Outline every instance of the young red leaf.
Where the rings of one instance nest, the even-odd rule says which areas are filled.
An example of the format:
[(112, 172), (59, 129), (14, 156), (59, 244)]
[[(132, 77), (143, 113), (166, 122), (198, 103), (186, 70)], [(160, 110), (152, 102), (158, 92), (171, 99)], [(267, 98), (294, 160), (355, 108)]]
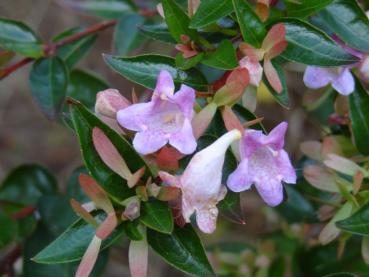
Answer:
[(129, 187), (131, 188), (134, 187), (143, 176), (145, 172), (146, 167), (142, 167), (133, 174), (131, 176), (127, 181), (128, 188)]
[(273, 65), (269, 59), (265, 59), (264, 62), (264, 70), (266, 77), (268, 81), (272, 87), (277, 93), (281, 93), (283, 89), (283, 88), (282, 84), (280, 80), (277, 72)]
[(266, 53), (276, 45), (283, 41), (285, 41), (286, 32), (285, 27), (283, 23), (278, 23), (271, 28), (264, 39), (262, 44), (262, 48)]
[(129, 248), (129, 266), (131, 274), (132, 277), (146, 277), (147, 275), (148, 259), (148, 244), (145, 238), (144, 240), (136, 241), (132, 240), (130, 243)]

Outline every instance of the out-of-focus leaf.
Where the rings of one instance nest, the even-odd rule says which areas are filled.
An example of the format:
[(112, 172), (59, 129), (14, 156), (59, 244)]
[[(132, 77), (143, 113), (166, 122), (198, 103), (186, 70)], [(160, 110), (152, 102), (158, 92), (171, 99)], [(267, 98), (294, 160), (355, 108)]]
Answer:
[(191, 69), (186, 71), (175, 68), (175, 62), (173, 58), (165, 56), (148, 54), (150, 55), (145, 55), (133, 57), (118, 57), (106, 55), (104, 57), (105, 61), (111, 68), (131, 81), (139, 84), (151, 89), (155, 88), (157, 78), (161, 70), (167, 70), (172, 76), (176, 85), (178, 86), (183, 83), (196, 89), (202, 90), (207, 89), (207, 81), (200, 71), (196, 69)]
[[(71, 114), (75, 129), (78, 136), (82, 154), (85, 164), (91, 175), (114, 200), (121, 201), (133, 195), (133, 191), (126, 186), (126, 181), (110, 169), (102, 160), (95, 149), (92, 139), (92, 131), (94, 127), (97, 127), (103, 131), (117, 149), (126, 162), (132, 173), (147, 165), (146, 164), (133, 148), (130, 143), (101, 121), (80, 103), (73, 103), (71, 106)], [(150, 170), (147, 166), (145, 173), (147, 178), (150, 174)]]
[(35, 34), (28, 26), (21, 22), (9, 19), (0, 18), (0, 45), (4, 48), (8, 50), (13, 51), (25, 56), (35, 58), (40, 58), (43, 54), (43, 49), (41, 40)]
[(360, 235), (365, 236), (369, 235), (369, 204), (366, 204), (358, 211), (352, 215), (350, 217), (340, 221), (336, 222), (336, 226), (344, 231)]
[(302, 0), (298, 1), (285, 1), (285, 6), (286, 4), (288, 16), (295, 17), (306, 17), (318, 11), (331, 3), (334, 0)]
[(9, 217), (1, 211), (0, 212), (0, 227), (1, 225), (0, 232), (0, 249), (6, 246), (15, 240), (17, 236), (18, 230), (18, 226), (17, 222)]
[(83, 1), (67, 0), (63, 0), (62, 4), (63, 3), (71, 8), (83, 13), (87, 13), (93, 15), (105, 18), (115, 19), (119, 18), (127, 12), (131, 12), (135, 9), (133, 3), (129, 0), (87, 0)]
[(358, 79), (355, 79), (355, 89), (353, 93), (349, 95), (349, 115), (351, 120), (352, 126), (352, 130), (355, 143), (356, 147), (362, 154), (367, 155), (369, 154), (369, 100), (369, 95), (367, 91), (363, 87)]
[(172, 37), (168, 29), (166, 24), (160, 24), (152, 25), (146, 24), (138, 27), (141, 32), (148, 37), (155, 40), (161, 41), (172, 44), (175, 44), (176, 42)]
[(232, 0), (233, 2), (234, 10), (237, 16), (237, 19), (240, 26), (241, 31), (244, 41), (252, 45), (257, 48), (260, 48), (263, 40), (266, 34), (266, 30), (264, 25), (258, 16), (255, 12), (253, 7), (250, 6), (247, 1), (241, 0)]
[(201, 1), (200, 5), (197, 10), (194, 16), (192, 17), (190, 25), (191, 28), (200, 28), (208, 25), (226, 16), (232, 12), (233, 8), (232, 1), (228, 0), (229, 1), (219, 0), (207, 0), (205, 1)]
[(38, 105), (48, 119), (56, 119), (59, 115), (66, 95), (66, 91), (68, 83), (68, 69), (62, 60), (58, 57), (52, 57), (38, 60), (35, 62), (32, 68), (29, 79), (31, 88), (32, 95)]
[(215, 51), (208, 54), (203, 58), (201, 62), (206, 65), (212, 67), (224, 70), (230, 70), (236, 68), (238, 65), (238, 61), (236, 55), (235, 49), (233, 47), (232, 43), (228, 40), (223, 40)]
[(54, 177), (44, 168), (38, 165), (22, 165), (10, 172), (10, 173), (5, 179), (2, 183), (0, 189), (0, 200), (9, 201), (9, 202), (24, 205), (35, 205), (38, 201), (42, 195), (53, 194), (57, 191), (57, 183)]
[(348, 53), (323, 32), (315, 27), (304, 21), (292, 18), (287, 18), (279, 21), (285, 24), (286, 32), (286, 40), (288, 41), (288, 45), (285, 51), (280, 56), (288, 60), (298, 62), (309, 65), (326, 66), (335, 66), (351, 64), (357, 62), (358, 58)]
[[(64, 62), (70, 70), (74, 65), (78, 63), (79, 60), (89, 51), (96, 39), (97, 35), (90, 35), (81, 38), (73, 42), (67, 44), (57, 49), (57, 54)], [(57, 42), (62, 40), (70, 36), (79, 32), (83, 31), (83, 28), (77, 27), (65, 31), (54, 37), (52, 41)]]
[[(96, 229), (92, 226), (86, 223), (83, 219), (79, 219), (74, 223), (63, 233), (35, 256), (32, 260), (38, 263), (52, 264), (59, 263), (66, 263), (80, 260), (82, 257), (90, 242), (95, 234)], [(123, 235), (123, 228), (120, 224), (107, 239), (102, 242), (101, 250), (107, 248)], [(94, 216), (97, 222), (100, 223), (106, 218), (106, 213), (100, 211), (94, 212)]]
[(115, 28), (114, 37), (114, 46), (115, 50), (118, 55), (126, 55), (132, 51), (137, 49), (143, 42), (144, 38), (140, 32), (139, 26), (145, 23), (145, 18), (138, 14), (127, 14), (120, 18)]
[(155, 201), (142, 202), (141, 207), (140, 216), (139, 220), (145, 225), (150, 228), (159, 232), (170, 234), (173, 230), (173, 219), (171, 211), (166, 202), (162, 202), (157, 200), (153, 200)]
[(161, 3), (162, 3), (166, 22), (168, 26), (169, 31), (174, 39), (178, 42), (182, 44), (181, 35), (186, 35), (190, 37), (193, 41), (198, 42), (198, 33), (194, 30), (189, 28), (190, 20), (188, 16), (174, 0), (162, 0)]
[(274, 90), (270, 84), (265, 76), (265, 73), (263, 76), (263, 80), (267, 87), (269, 91), (273, 96), (279, 104), (288, 109), (289, 107), (289, 102), (288, 87), (287, 87), (285, 75), (282, 66), (276, 61), (272, 60), (271, 62), (276, 70), (282, 85), (283, 90), (279, 93)]
[(344, 0), (334, 0), (333, 2), (320, 12), (320, 19), (327, 24), (332, 31), (345, 42), (350, 46), (356, 49), (364, 51), (369, 53), (369, 21), (367, 16), (356, 1)]
[(325, 277), (355, 277), (359, 276), (353, 273), (345, 272), (336, 272), (338, 273), (333, 273), (326, 275), (322, 276)]
[(148, 229), (147, 236), (148, 242), (152, 249), (168, 263), (186, 273), (195, 276), (213, 276), (215, 275), (210, 265), (206, 256), (205, 251), (198, 236), (190, 224), (187, 224), (184, 228), (175, 227), (172, 234), (168, 234), (160, 233), (150, 229)]
[(15, 55), (15, 52), (6, 50), (1, 50), (0, 48), (0, 67), (2, 67), (9, 63)]

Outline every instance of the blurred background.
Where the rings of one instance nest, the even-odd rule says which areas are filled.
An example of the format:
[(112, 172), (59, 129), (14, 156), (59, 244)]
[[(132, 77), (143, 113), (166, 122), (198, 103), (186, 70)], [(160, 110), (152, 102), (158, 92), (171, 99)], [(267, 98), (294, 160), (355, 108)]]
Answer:
[[(19, 165), (37, 163), (44, 166), (57, 176), (61, 190), (65, 189), (66, 182), (72, 172), (77, 166), (82, 165), (77, 139), (71, 130), (60, 124), (48, 121), (41, 113), (34, 103), (30, 93), (28, 78), (31, 65), (28, 65), (0, 81), (0, 179), (4, 178), (9, 171)], [(307, 119), (307, 113), (303, 107), (303, 96), (306, 89), (303, 85), (301, 72), (303, 68), (292, 68), (286, 66), (291, 104), (289, 110), (283, 108), (279, 105), (265, 92), (259, 92), (259, 103), (256, 114), (264, 117), (264, 124), (269, 129), (284, 120), (288, 121), (289, 129), (285, 147), (295, 162), (300, 158), (299, 143), (304, 140), (318, 138), (321, 131), (312, 119)], [(100, 19), (80, 14), (52, 0), (0, 0), (0, 16), (22, 21), (28, 24), (44, 41), (48, 41), (51, 37), (65, 30), (75, 26), (89, 26), (96, 22)], [(207, 245), (225, 241), (257, 242), (258, 238), (276, 228), (279, 224), (277, 215), (266, 208), (255, 193), (248, 193), (243, 196), (242, 206), (245, 225), (238, 225), (221, 219), (216, 233), (210, 236), (203, 236)], [(91, 50), (76, 67), (86, 69), (105, 78), (114, 89), (115, 87), (129, 98), (133, 85), (122, 77), (111, 71), (103, 61), (101, 53), (115, 53), (111, 45), (113, 29), (108, 29), (99, 33), (97, 40)], [(111, 253), (111, 257), (106, 272), (103, 276), (111, 277), (116, 276), (129, 276), (127, 264), (127, 243), (122, 243), (121, 247), (115, 248)], [(163, 264), (156, 255), (150, 255), (149, 276), (182, 276), (178, 272)], [(167, 46), (159, 45), (153, 41), (132, 53), (151, 52), (173, 54), (174, 50)], [(136, 90), (140, 95), (148, 93), (137, 86)]]

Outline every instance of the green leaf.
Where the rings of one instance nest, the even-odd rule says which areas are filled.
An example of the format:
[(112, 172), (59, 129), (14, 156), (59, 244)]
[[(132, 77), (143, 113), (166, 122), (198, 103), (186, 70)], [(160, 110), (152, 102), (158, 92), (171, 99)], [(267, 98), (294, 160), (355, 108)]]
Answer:
[(285, 1), (285, 6), (286, 4), (288, 16), (295, 17), (307, 17), (323, 8), (331, 3), (334, 0), (299, 0), (298, 2), (292, 1)]
[(178, 42), (182, 44), (181, 35), (186, 35), (190, 37), (193, 41), (198, 42), (198, 33), (194, 30), (189, 28), (190, 20), (188, 16), (174, 0), (162, 0), (161, 3), (162, 3), (166, 22), (168, 26), (169, 31), (174, 39)]
[(352, 130), (355, 143), (357, 148), (362, 154), (367, 155), (369, 154), (369, 100), (369, 95), (363, 87), (358, 79), (355, 79), (355, 89), (353, 93), (349, 95), (349, 114), (352, 125)]
[(105, 62), (114, 70), (129, 80), (151, 89), (155, 88), (157, 78), (161, 70), (167, 70), (172, 76), (176, 85), (178, 86), (183, 83), (198, 90), (207, 90), (207, 81), (200, 71), (196, 69), (192, 69), (185, 71), (176, 68), (174, 59), (170, 57), (158, 55), (149, 54), (145, 55), (132, 57), (120, 57), (104, 55)]
[[(241, 122), (242, 123), (253, 120), (257, 118), (256, 115), (251, 112), (241, 105), (237, 104), (232, 107), (233, 110), (239, 118)], [(256, 124), (251, 127), (254, 129), (260, 130), (265, 132), (265, 130), (264, 126), (260, 123)]]
[[(82, 59), (87, 53), (91, 48), (97, 37), (97, 35), (90, 35), (81, 38), (71, 43), (69, 43), (57, 49), (57, 54), (64, 62), (69, 69), (73, 68), (74, 65), (78, 63), (78, 61)], [(53, 42), (57, 42), (62, 40), (70, 36), (79, 32), (83, 31), (83, 28), (78, 27), (67, 30), (58, 35), (53, 38)]]
[(141, 32), (149, 38), (171, 44), (176, 44), (176, 41), (172, 38), (171, 34), (170, 34), (166, 24), (158, 24), (154, 25), (142, 25), (138, 27)]
[[(38, 263), (52, 264), (59, 263), (65, 263), (80, 260), (92, 239), (95, 234), (96, 229), (92, 226), (87, 224), (83, 219), (79, 219), (74, 223), (63, 233), (56, 239), (34, 257), (32, 260)], [(123, 228), (120, 224), (109, 237), (102, 242), (101, 250), (102, 250), (108, 247), (120, 238), (123, 234)], [(97, 222), (100, 223), (105, 219), (106, 215), (103, 211), (94, 212), (94, 216)]]
[(151, 174), (149, 169), (141, 157), (133, 148), (130, 143), (101, 121), (81, 104), (79, 103), (73, 103), (70, 110), (75, 129), (79, 140), (82, 155), (86, 165), (91, 175), (114, 200), (121, 201), (133, 195), (134, 192), (126, 186), (126, 181), (122, 179), (119, 175), (115, 173), (103, 162), (95, 149), (92, 139), (92, 131), (94, 127), (100, 128), (110, 140), (117, 149), (126, 162), (132, 173), (135, 172), (142, 167), (146, 165), (146, 177)]
[(288, 87), (287, 87), (285, 74), (282, 67), (280, 63), (279, 63), (274, 60), (271, 61), (276, 70), (282, 85), (283, 90), (279, 93), (275, 91), (271, 85), (269, 83), (264, 73), (263, 76), (263, 80), (269, 91), (273, 96), (279, 104), (288, 109), (289, 107), (289, 102)]
[(347, 232), (364, 236), (368, 236), (369, 234), (369, 204), (366, 204), (358, 211), (349, 217), (343, 220), (336, 222), (336, 226), (341, 229)]
[(86, 13), (97, 16), (105, 18), (114, 19), (118, 19), (127, 12), (131, 12), (134, 10), (134, 6), (132, 2), (127, 0), (92, 0), (84, 1), (64, 0), (63, 3), (72, 8), (80, 12)]
[(141, 205), (140, 217), (139, 220), (145, 225), (150, 228), (159, 232), (170, 234), (173, 230), (173, 219), (171, 211), (167, 203), (156, 200), (147, 202), (142, 202)]
[(336, 272), (338, 273), (333, 273), (326, 275), (322, 276), (325, 277), (355, 277), (359, 276), (353, 273), (345, 272)]
[(257, 48), (260, 48), (263, 40), (266, 34), (266, 30), (264, 25), (252, 7), (244, 0), (232, 0), (233, 2), (234, 10), (237, 16), (237, 20), (239, 24), (244, 41), (252, 45)]
[(369, 52), (369, 21), (366, 14), (360, 7), (357, 1), (345, 0), (334, 0), (333, 3), (328, 6), (320, 12), (320, 19), (329, 26), (330, 29), (339, 37), (350, 46), (357, 49), (365, 52)]
[(11, 171), (9, 175), (5, 179), (2, 183), (0, 189), (0, 200), (9, 201), (9, 202), (24, 205), (35, 205), (38, 201), (42, 195), (50, 194), (54, 194), (57, 190), (57, 183), (54, 177), (44, 168), (40, 166), (36, 165), (22, 165)]
[(38, 60), (35, 62), (32, 68), (29, 79), (31, 88), (32, 95), (38, 105), (48, 119), (56, 119), (59, 115), (65, 98), (68, 81), (68, 69), (62, 60), (58, 57), (52, 57)]
[(217, 49), (213, 52), (211, 52), (204, 57), (201, 62), (206, 65), (212, 67), (219, 69), (226, 70), (230, 70), (235, 68), (239, 66), (235, 50), (231, 41), (227, 40), (223, 40), (219, 45)]
[(217, 0), (208, 0), (206, 1), (201, 1), (200, 5), (191, 20), (190, 27), (193, 28), (200, 28), (208, 25), (230, 14), (233, 10), (233, 6), (231, 1)]
[(0, 45), (4, 48), (18, 53), (25, 56), (35, 58), (40, 58), (43, 54), (43, 50), (42, 43), (40, 40), (30, 28), (21, 22), (9, 19), (0, 18)]
[(18, 233), (18, 226), (17, 222), (9, 217), (0, 211), (0, 227), (1, 225), (0, 232), (0, 249), (8, 245), (13, 242), (16, 238)]
[(123, 228), (125, 233), (129, 239), (138, 241), (143, 239), (143, 236), (138, 228), (139, 224), (138, 226), (139, 221), (138, 220), (132, 221), (127, 220), (127, 221), (122, 222)]
[(323, 32), (315, 27), (304, 21), (297, 19), (287, 18), (280, 21), (286, 26), (286, 40), (288, 41), (288, 45), (285, 51), (280, 56), (288, 60), (298, 62), (309, 65), (326, 66), (335, 66), (351, 64), (357, 62), (358, 58), (348, 53)]
[(172, 234), (163, 234), (150, 229), (147, 230), (147, 236), (148, 242), (152, 249), (166, 261), (166, 262), (184, 272), (193, 276), (213, 276), (215, 275), (207, 258), (203, 247), (199, 238), (191, 225), (187, 224), (184, 228), (175, 227)]
[(184, 58), (182, 53), (180, 52), (176, 55), (175, 59), (175, 63), (178, 68), (183, 70), (187, 70), (195, 66), (203, 59), (204, 55), (204, 53), (200, 53), (193, 57), (188, 58)]
[(114, 35), (114, 47), (118, 55), (125, 55), (136, 49), (140, 47), (143, 42), (143, 37), (138, 28), (141, 25), (145, 22), (145, 18), (138, 14), (127, 14), (120, 18), (115, 28)]

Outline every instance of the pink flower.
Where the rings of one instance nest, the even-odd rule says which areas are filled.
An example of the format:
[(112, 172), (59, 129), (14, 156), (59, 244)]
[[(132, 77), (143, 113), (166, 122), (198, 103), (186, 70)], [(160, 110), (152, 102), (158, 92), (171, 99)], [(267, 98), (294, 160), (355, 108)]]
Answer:
[(247, 190), (254, 184), (257, 190), (263, 199), (268, 205), (273, 206), (280, 204), (283, 199), (283, 190), (282, 181), (289, 183), (296, 183), (296, 174), (287, 153), (283, 148), (284, 144), (284, 137), (288, 126), (286, 122), (282, 122), (269, 133), (269, 135), (265, 135), (260, 131), (250, 129), (246, 129), (240, 143), (240, 155), (241, 161), (236, 170), (228, 177), (227, 184), (228, 188), (236, 192)]
[(195, 99), (195, 91), (186, 85), (182, 85), (179, 91), (174, 94), (174, 82), (169, 72), (164, 70), (160, 72), (154, 93), (150, 102), (134, 104), (117, 112), (117, 119), (120, 125), (127, 129), (132, 130), (137, 132), (133, 141), (133, 145), (137, 152), (145, 155), (155, 152), (168, 143), (179, 151), (184, 154), (190, 154), (195, 151), (197, 145), (193, 133), (191, 122), (193, 115), (193, 107)]
[(163, 181), (171, 186), (179, 187), (182, 192), (182, 213), (187, 223), (190, 222), (190, 216), (196, 212), (196, 221), (201, 231), (205, 233), (212, 233), (216, 228), (216, 222), (218, 214), (217, 203), (225, 197), (227, 191), (225, 186), (221, 184), (223, 166), (226, 152), (231, 143), (241, 137), (241, 133), (237, 130), (232, 130), (221, 137), (215, 142), (193, 156), (184, 172), (181, 176), (173, 176), (160, 170), (159, 175)]

